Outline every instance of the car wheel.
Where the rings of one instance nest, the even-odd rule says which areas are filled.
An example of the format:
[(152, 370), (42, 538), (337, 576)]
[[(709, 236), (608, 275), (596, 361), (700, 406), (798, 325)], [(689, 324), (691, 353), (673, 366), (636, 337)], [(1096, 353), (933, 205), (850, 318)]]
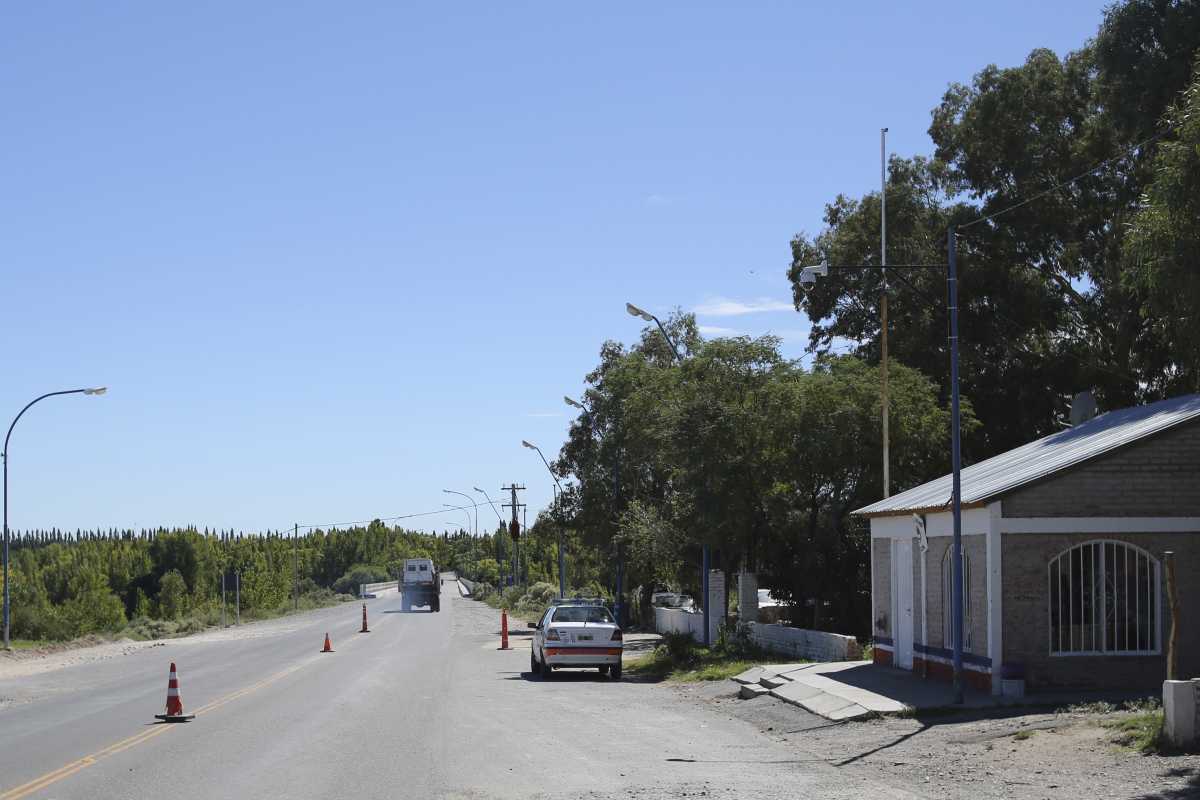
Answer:
[(540, 666), (540, 673), (543, 680), (547, 680), (551, 679), (552, 675), (552, 667), (543, 661)]
[(609, 673), (609, 666), (605, 665), (599, 667), (599, 673), (604, 676), (607, 676)]
[(615, 664), (610, 667), (609, 673), (612, 680), (620, 680), (622, 672), (622, 668), (620, 664)]
[(540, 667), (537, 661), (534, 653), (531, 648), (530, 663), (530, 674), (537, 675), (540, 671)]

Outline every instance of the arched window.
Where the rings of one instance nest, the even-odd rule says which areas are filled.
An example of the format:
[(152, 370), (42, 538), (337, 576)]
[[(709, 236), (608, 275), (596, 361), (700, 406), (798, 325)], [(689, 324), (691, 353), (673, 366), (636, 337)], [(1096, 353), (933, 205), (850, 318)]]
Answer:
[[(943, 645), (946, 649), (953, 649), (953, 585), (952, 560), (953, 546), (947, 548), (942, 561), (942, 572)], [(963, 648), (964, 652), (972, 652), (972, 623), (970, 581), (971, 572), (969, 558), (964, 551), (962, 557), (964, 570), (963, 575)]]
[(1050, 560), (1048, 567), (1049, 609), (1049, 649), (1052, 654), (1157, 654), (1160, 649), (1161, 608), (1159, 562), (1145, 550), (1125, 542), (1110, 540), (1097, 540), (1071, 547)]

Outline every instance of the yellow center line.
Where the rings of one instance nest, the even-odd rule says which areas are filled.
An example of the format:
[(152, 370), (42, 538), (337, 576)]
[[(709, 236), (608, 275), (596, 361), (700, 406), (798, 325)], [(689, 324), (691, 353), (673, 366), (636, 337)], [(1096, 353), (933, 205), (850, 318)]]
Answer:
[[(175, 724), (161, 723), (110, 745), (96, 752), (78, 759), (19, 786), (0, 792), (0, 800), (18, 800), (60, 781), (96, 763), (102, 759), (122, 752), (175, 728)], [(306, 659), (253, 684), (239, 689), (198, 708), (192, 712), (198, 717), (213, 711), (228, 703), (246, 696), (282, 679), (313, 663), (323, 660), (319, 657), (311, 656)], [(359, 641), (362, 637), (353, 637), (347, 643)]]

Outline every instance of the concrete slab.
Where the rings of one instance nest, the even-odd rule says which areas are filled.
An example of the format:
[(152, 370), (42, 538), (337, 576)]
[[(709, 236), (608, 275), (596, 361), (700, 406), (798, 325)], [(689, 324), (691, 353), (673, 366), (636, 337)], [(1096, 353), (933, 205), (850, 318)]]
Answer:
[(770, 693), (771, 690), (763, 686), (752, 684), (742, 685), (738, 695), (743, 699), (752, 699)]
[(796, 682), (803, 683), (842, 700), (859, 705), (870, 711), (878, 713), (897, 713), (905, 710), (906, 706), (903, 702), (861, 687), (831, 679), (828, 675), (810, 673), (794, 674)]
[(770, 690), (772, 696), (794, 705), (801, 705), (803, 701), (822, 694), (820, 690), (802, 683), (791, 682), (783, 686)]
[(758, 684), (761, 677), (765, 674), (762, 667), (753, 667), (731, 679), (742, 685), (753, 684)]
[(851, 704), (840, 709), (836, 709), (828, 714), (827, 718), (833, 721), (845, 721), (870, 716), (873, 712), (857, 704)]
[(762, 667), (765, 671), (777, 674), (784, 674), (814, 666), (813, 664), (805, 663), (782, 663), (780, 664), (766, 664)]
[(791, 682), (789, 678), (776, 674), (764, 673), (760, 678), (759, 683), (763, 686), (773, 689)]
[(833, 720), (835, 714), (858, 705), (835, 696), (821, 693), (801, 701), (800, 705), (811, 712)]

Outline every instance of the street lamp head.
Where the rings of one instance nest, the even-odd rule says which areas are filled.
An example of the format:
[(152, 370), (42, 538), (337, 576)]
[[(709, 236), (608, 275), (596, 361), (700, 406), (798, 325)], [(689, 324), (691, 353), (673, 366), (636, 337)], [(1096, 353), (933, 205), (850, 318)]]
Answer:
[(532, 449), (538, 449), (536, 446), (526, 440), (522, 440), (522, 445), (527, 448)]
[(92, 388), (84, 389), (83, 393), (89, 395), (103, 395), (107, 392), (107, 387), (98, 387)]
[(815, 283), (818, 276), (824, 277), (828, 275), (829, 268), (827, 263), (823, 263), (818, 265), (804, 267), (801, 271), (799, 281), (802, 285), (810, 285)]
[(648, 322), (653, 321), (654, 317), (647, 312), (630, 303), (626, 302), (626, 311), (632, 316), (639, 317), (643, 320)]

